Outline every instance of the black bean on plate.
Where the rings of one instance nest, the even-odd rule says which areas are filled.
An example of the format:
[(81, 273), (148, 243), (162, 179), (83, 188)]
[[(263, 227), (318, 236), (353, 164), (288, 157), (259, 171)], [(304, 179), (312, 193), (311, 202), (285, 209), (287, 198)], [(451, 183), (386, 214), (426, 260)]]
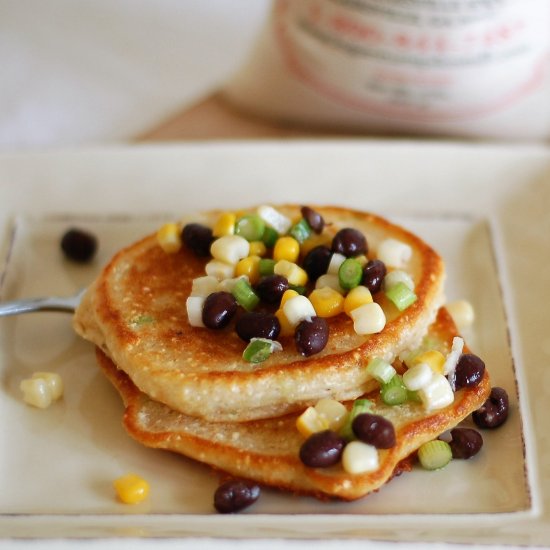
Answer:
[(359, 230), (352, 228), (346, 228), (339, 230), (333, 238), (332, 243), (332, 252), (339, 253), (347, 257), (357, 256), (362, 254), (366, 254), (368, 250), (367, 241), (364, 235)]
[(201, 224), (195, 223), (190, 223), (185, 225), (182, 231), (182, 239), (185, 245), (194, 252), (197, 256), (206, 257), (210, 255), (210, 247), (214, 238), (213, 235), (212, 229)]
[(320, 468), (325, 468), (333, 465), (339, 462), (346, 443), (345, 439), (336, 432), (329, 430), (313, 433), (302, 445), (299, 454), (302, 463), (309, 467)]
[(449, 443), (452, 453), (453, 458), (468, 459), (476, 455), (480, 451), (483, 444), (483, 438), (479, 432), (470, 428), (455, 428), (451, 430), (451, 435), (452, 439)]
[(206, 299), (203, 306), (202, 317), (203, 324), (207, 327), (213, 329), (220, 329), (227, 326), (237, 311), (238, 306), (235, 298), (231, 293), (223, 291), (211, 293)]
[(310, 207), (306, 206), (302, 206), (301, 213), (303, 217), (311, 228), (315, 233), (320, 234), (323, 230), (325, 223), (323, 217), (316, 211)]
[(455, 370), (454, 379), (454, 385), (457, 390), (466, 387), (476, 387), (481, 381), (485, 371), (485, 365), (482, 359), (475, 355), (470, 353), (463, 353), (459, 359)]
[(379, 415), (368, 413), (361, 413), (354, 418), (352, 424), (352, 430), (358, 439), (379, 449), (388, 449), (394, 447), (396, 443), (396, 436), (393, 424), (387, 419)]
[(97, 251), (98, 245), (98, 240), (96, 236), (90, 232), (79, 228), (71, 228), (63, 234), (60, 244), (61, 249), (67, 259), (80, 263), (85, 263), (91, 261)]
[(242, 340), (249, 341), (253, 338), (263, 338), (272, 340), (276, 340), (279, 335), (281, 327), (279, 320), (275, 315), (267, 312), (257, 311), (246, 312), (239, 317), (235, 325), (237, 333)]
[(248, 480), (234, 479), (226, 482), (219, 486), (214, 495), (214, 506), (217, 511), (221, 513), (234, 513), (243, 510), (255, 502), (259, 498), (261, 490), (257, 484)]
[(256, 286), (255, 289), (259, 297), (265, 302), (274, 304), (279, 303), (285, 291), (289, 289), (289, 284), (287, 279), (280, 275), (275, 274), (273, 275), (269, 275), (262, 277)]
[(367, 262), (367, 263), (363, 269), (362, 285), (368, 288), (371, 294), (375, 294), (381, 289), (384, 278), (387, 272), (385, 264), (381, 260), (375, 259)]
[(506, 390), (500, 387), (493, 387), (487, 400), (480, 408), (472, 414), (472, 419), (478, 427), (486, 429), (493, 429), (502, 425), (507, 420), (509, 413), (509, 399)]
[(331, 250), (326, 246), (320, 245), (315, 247), (306, 254), (302, 263), (302, 267), (307, 273), (310, 281), (315, 281), (322, 275), (326, 273), (329, 265), (332, 254)]
[(329, 332), (329, 328), (326, 319), (316, 316), (308, 320), (301, 321), (296, 327), (294, 337), (297, 350), (302, 356), (309, 356), (318, 353), (324, 349), (328, 342)]

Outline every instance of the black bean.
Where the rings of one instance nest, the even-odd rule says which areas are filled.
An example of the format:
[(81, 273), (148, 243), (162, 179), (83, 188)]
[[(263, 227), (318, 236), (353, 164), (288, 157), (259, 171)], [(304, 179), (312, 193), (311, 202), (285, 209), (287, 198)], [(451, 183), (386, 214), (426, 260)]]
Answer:
[(493, 429), (499, 427), (507, 420), (509, 411), (509, 400), (507, 392), (503, 388), (497, 387), (493, 387), (489, 397), (481, 408), (474, 412), (472, 417), (476, 425), (481, 428)]
[(329, 265), (332, 254), (331, 250), (328, 247), (321, 245), (315, 247), (306, 254), (302, 263), (303, 269), (307, 272), (309, 280), (314, 281), (318, 279), (322, 275), (326, 273)]
[(362, 285), (368, 288), (371, 294), (375, 294), (381, 289), (383, 281), (387, 271), (385, 264), (380, 260), (376, 259), (368, 261), (363, 270)]
[(234, 479), (226, 482), (219, 486), (214, 495), (214, 506), (217, 511), (221, 513), (234, 513), (244, 509), (254, 503), (260, 497), (260, 487), (254, 482), (247, 480)]
[(323, 217), (317, 212), (311, 208), (307, 206), (302, 206), (301, 211), (302, 217), (306, 220), (308, 224), (315, 233), (320, 234), (324, 227), (325, 223)]
[(191, 223), (186, 225), (185, 225), (182, 231), (182, 239), (185, 245), (190, 249), (198, 256), (210, 256), (210, 247), (214, 238), (213, 236), (212, 229), (206, 226), (196, 223)]
[(288, 290), (289, 286), (288, 280), (284, 277), (280, 275), (268, 275), (261, 278), (255, 288), (259, 297), (264, 301), (268, 303), (278, 304), (280, 301), (285, 291)]
[(352, 425), (352, 429), (358, 439), (379, 449), (389, 449), (396, 445), (396, 436), (393, 424), (387, 419), (382, 416), (368, 413), (361, 413), (353, 419)]
[(318, 353), (327, 345), (329, 334), (328, 322), (323, 318), (315, 316), (310, 321), (306, 320), (299, 323), (296, 328), (294, 337), (297, 350), (301, 355), (308, 356)]
[(361, 232), (353, 228), (344, 228), (337, 232), (332, 241), (332, 250), (333, 252), (342, 254), (347, 257), (355, 256), (367, 253), (368, 249), (366, 238)]
[(454, 379), (454, 384), (456, 390), (466, 387), (474, 387), (478, 385), (483, 378), (485, 370), (485, 364), (478, 356), (468, 353), (463, 353), (459, 359), (455, 370)]
[(273, 340), (277, 339), (281, 328), (279, 320), (275, 315), (265, 312), (250, 311), (243, 314), (236, 322), (236, 331), (240, 338), (248, 342), (252, 338), (264, 338)]
[(233, 295), (228, 292), (221, 291), (210, 294), (206, 299), (203, 306), (202, 316), (202, 320), (205, 326), (212, 329), (220, 329), (226, 327), (237, 311), (237, 303)]
[(60, 245), (63, 252), (66, 257), (71, 260), (80, 263), (84, 263), (89, 261), (92, 259), (96, 252), (98, 244), (97, 238), (90, 232), (77, 228), (71, 228), (63, 234)]
[(302, 444), (299, 454), (301, 461), (307, 466), (315, 468), (323, 468), (331, 466), (339, 462), (346, 442), (340, 435), (333, 431), (329, 430), (317, 432), (312, 435)]
[(480, 433), (473, 429), (467, 428), (454, 428), (451, 432), (452, 439), (449, 443), (452, 453), (453, 458), (468, 459), (477, 454), (480, 450), (483, 444), (483, 439)]

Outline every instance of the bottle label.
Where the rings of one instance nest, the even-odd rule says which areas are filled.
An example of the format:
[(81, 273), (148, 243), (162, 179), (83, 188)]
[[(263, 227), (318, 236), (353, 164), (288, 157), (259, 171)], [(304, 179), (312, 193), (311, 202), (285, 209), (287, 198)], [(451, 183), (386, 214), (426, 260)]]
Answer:
[(336, 103), (364, 112), (404, 121), (441, 122), (471, 118), (505, 111), (543, 86), (550, 61), (550, 1), (540, 0), (391, 0), (277, 0), (274, 9), (276, 42), (287, 69), (294, 78)]

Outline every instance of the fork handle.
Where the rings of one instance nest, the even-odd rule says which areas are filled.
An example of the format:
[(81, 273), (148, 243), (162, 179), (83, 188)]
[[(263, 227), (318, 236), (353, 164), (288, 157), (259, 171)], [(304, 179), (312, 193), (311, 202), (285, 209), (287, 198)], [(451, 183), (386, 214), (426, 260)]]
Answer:
[(67, 298), (47, 297), (49, 298), (32, 298), (0, 303), (0, 317), (41, 311), (74, 312), (75, 308), (74, 300)]

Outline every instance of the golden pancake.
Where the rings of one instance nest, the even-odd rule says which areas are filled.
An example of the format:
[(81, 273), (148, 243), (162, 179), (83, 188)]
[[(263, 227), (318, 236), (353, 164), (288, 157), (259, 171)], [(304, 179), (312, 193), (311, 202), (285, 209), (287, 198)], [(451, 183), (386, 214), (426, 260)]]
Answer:
[[(433, 439), (454, 426), (483, 404), (491, 390), (487, 370), (479, 386), (456, 390), (452, 404), (435, 411), (427, 411), (421, 403), (410, 401), (400, 405), (390, 406), (384, 404), (376, 391), (367, 396), (375, 403), (370, 412), (382, 415), (393, 423), (396, 433), (396, 445), (388, 450), (379, 449), (379, 467), (374, 471), (358, 474), (347, 474), (340, 464), (326, 468), (313, 468), (305, 466), (299, 458), (299, 450), (305, 439), (296, 428), (297, 413), (276, 418), (237, 423), (223, 422), (210, 422), (175, 411), (140, 392), (125, 373), (117, 368), (99, 348), (96, 353), (99, 365), (120, 394), (125, 404), (124, 425), (129, 434), (139, 442), (149, 447), (174, 451), (236, 476), (297, 493), (310, 494), (320, 498), (333, 497), (348, 500), (357, 499), (380, 488), (399, 470), (408, 466), (402, 462), (424, 443)], [(450, 316), (442, 309), (426, 338), (430, 349), (436, 349), (447, 354), (456, 331)]]
[[(345, 313), (328, 319), (330, 334), (327, 346), (319, 353), (305, 358), (297, 353), (292, 337), (280, 338), (283, 350), (272, 354), (264, 363), (255, 364), (245, 361), (242, 356), (245, 345), (231, 326), (218, 330), (190, 326), (185, 305), (194, 279), (205, 274), (206, 258), (200, 258), (185, 247), (175, 254), (166, 254), (159, 245), (155, 235), (151, 235), (119, 252), (105, 268), (89, 289), (75, 315), (74, 326), (78, 333), (95, 344), (150, 398), (185, 414), (213, 421), (241, 421), (278, 416), (301, 409), (325, 397), (332, 397), (340, 401), (352, 399), (376, 387), (365, 367), (370, 358), (380, 357), (390, 362), (401, 353), (418, 345), (443, 302), (444, 267), (440, 256), (417, 236), (373, 214), (342, 208), (325, 206), (315, 208), (326, 221), (325, 232), (330, 236), (345, 227), (356, 228), (365, 235), (369, 245), (368, 259), (376, 258), (377, 247), (384, 239), (393, 238), (410, 246), (412, 254), (406, 269), (413, 279), (417, 301), (401, 312), (378, 292), (374, 298), (381, 305), (387, 320), (384, 330), (376, 334), (362, 335), (355, 333), (352, 321)], [(198, 222), (212, 227), (220, 214), (217, 210), (188, 217), (184, 222)], [(300, 215), (300, 206), (284, 205), (276, 208), (293, 220)]]

